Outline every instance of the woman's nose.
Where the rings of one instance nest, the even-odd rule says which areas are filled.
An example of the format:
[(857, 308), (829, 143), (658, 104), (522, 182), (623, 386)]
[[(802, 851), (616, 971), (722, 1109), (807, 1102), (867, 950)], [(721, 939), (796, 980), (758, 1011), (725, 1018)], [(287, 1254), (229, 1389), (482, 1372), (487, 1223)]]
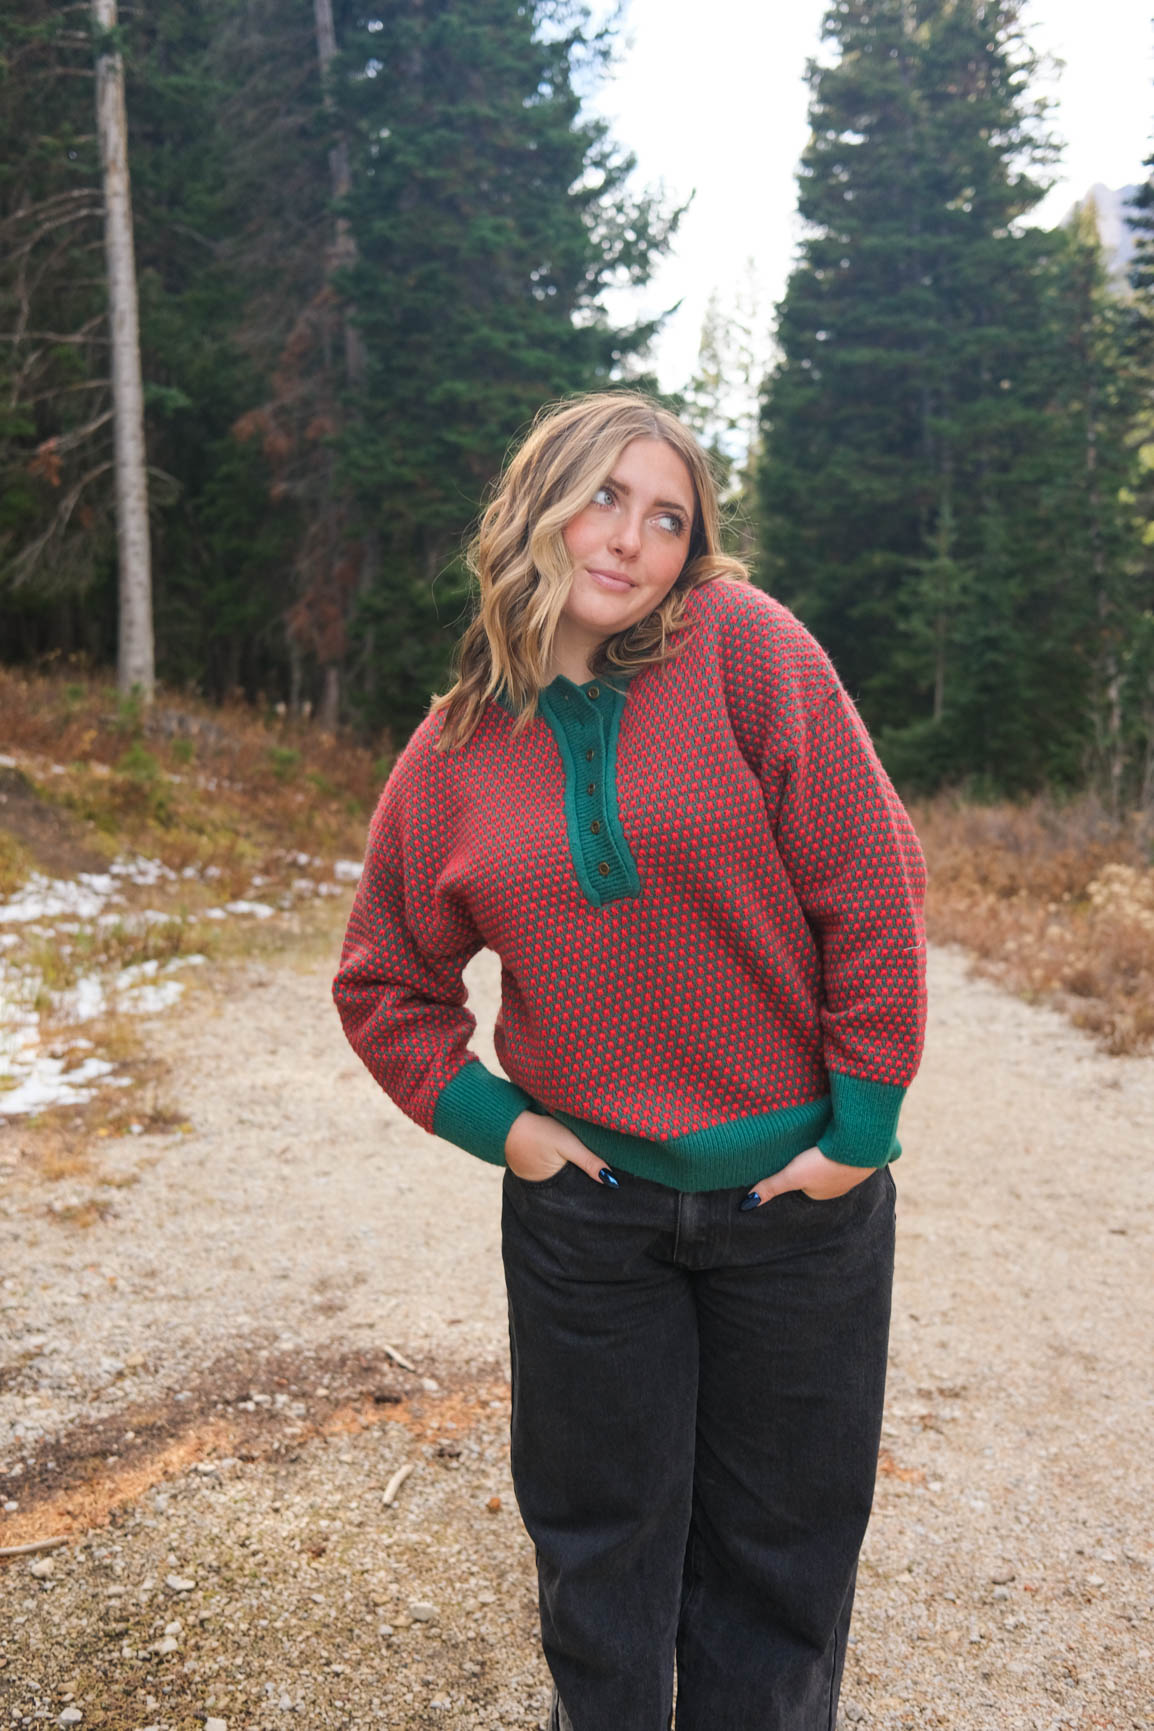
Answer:
[(611, 541), (613, 551), (623, 556), (630, 556), (638, 551), (640, 544), (640, 525), (627, 518), (621, 518), (615, 526)]

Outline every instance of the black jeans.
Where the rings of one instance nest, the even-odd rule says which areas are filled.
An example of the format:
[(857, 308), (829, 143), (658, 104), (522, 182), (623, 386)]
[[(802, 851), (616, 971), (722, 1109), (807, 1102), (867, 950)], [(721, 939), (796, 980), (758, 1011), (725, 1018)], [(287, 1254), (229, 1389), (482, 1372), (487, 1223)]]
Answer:
[(859, 1552), (872, 1502), (882, 1415), (893, 1264), (894, 1184), (885, 1168), (839, 1199), (817, 1202), (795, 1192), (742, 1214), (739, 1190), (684, 1194), (620, 1171), (615, 1192), (568, 1163), (558, 1175), (536, 1185), (505, 1172), (502, 1229), (512, 1351), (512, 1471), (521, 1514), (537, 1551), (543, 1647), (555, 1682), (554, 1731), (669, 1731), (676, 1664), (678, 1731), (833, 1731)]

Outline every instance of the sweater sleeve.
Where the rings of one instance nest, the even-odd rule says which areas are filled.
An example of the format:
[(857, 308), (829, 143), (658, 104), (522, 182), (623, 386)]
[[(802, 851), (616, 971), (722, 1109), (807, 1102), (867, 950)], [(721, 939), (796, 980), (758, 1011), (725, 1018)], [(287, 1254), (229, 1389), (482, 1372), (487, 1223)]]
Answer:
[(504, 1164), (504, 1142), (513, 1120), (531, 1104), (527, 1093), (488, 1069), (467, 1047), (477, 1023), (467, 1007), (462, 970), (483, 943), (467, 910), (451, 889), (455, 826), (454, 807), (443, 786), (444, 762), (431, 748), (427, 724), (422, 724), (393, 769), (370, 827), (363, 873), (351, 913), (332, 993), (349, 1043), (390, 1098), (417, 1123), (492, 1164)]
[(920, 1063), (926, 1021), (925, 861), (912, 824), (833, 665), (813, 637), (789, 611), (767, 596), (745, 587), (724, 597), (731, 618), (722, 631), (733, 724), (743, 750), (762, 783), (779, 854), (820, 951), (823, 987), (821, 1023), (832, 1105), (832, 1119), (817, 1144), (829, 1158), (849, 1165), (880, 1166), (900, 1154), (896, 1133), (901, 1104)]
[(839, 682), (815, 704), (799, 713), (793, 741), (781, 767), (777, 830), (779, 852), (821, 951), (824, 994), (821, 1019), (833, 1110), (831, 1124), (817, 1144), (830, 1159), (853, 1165), (882, 1165), (901, 1152), (895, 1135), (902, 1101), (921, 1060), (926, 1018), (926, 961), (923, 913), (926, 878), (925, 862), (914, 829), (878, 757), (859, 714)]

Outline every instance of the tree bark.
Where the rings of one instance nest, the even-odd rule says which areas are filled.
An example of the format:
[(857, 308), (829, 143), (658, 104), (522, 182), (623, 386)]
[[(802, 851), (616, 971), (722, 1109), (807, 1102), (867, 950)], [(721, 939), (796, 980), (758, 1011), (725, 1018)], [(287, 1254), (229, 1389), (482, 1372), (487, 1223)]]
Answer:
[[(334, 105), (330, 85), (330, 66), (337, 53), (332, 0), (314, 0), (315, 32), (325, 108), (332, 112)], [(367, 358), (363, 339), (347, 303), (341, 309), (346, 381), (354, 390), (363, 391), (367, 381)], [(321, 711), (323, 724), (334, 733), (339, 721), (344, 662), (326, 664)], [(351, 176), (347, 137), (340, 133), (328, 157), (334, 201), (345, 198), (350, 190)], [(338, 215), (330, 257), (329, 274), (357, 262), (356, 241), (347, 218)], [(370, 530), (362, 542), (359, 594), (369, 593), (374, 585), (379, 564), (379, 551), (376, 533)], [(365, 684), (372, 683), (370, 671)]]
[[(334, 106), (329, 83), (329, 67), (337, 52), (332, 0), (314, 0), (315, 28), (324, 104), (331, 113)], [(366, 358), (362, 338), (346, 306), (342, 316), (347, 381), (355, 388), (363, 388), (366, 377)], [(341, 133), (329, 154), (330, 175), (334, 199), (343, 199), (349, 192), (351, 181), (347, 138)], [(336, 218), (334, 243), (331, 255), (331, 269), (338, 269), (356, 262), (357, 248), (350, 224), (344, 216)]]
[(92, 0), (97, 33), (96, 104), (105, 209), (105, 243), (115, 425), (115, 465), (119, 582), (118, 686), (123, 695), (136, 693), (147, 703), (153, 701), (155, 678), (148, 504), (138, 317), (122, 56), (108, 37), (117, 27), (117, 0)]

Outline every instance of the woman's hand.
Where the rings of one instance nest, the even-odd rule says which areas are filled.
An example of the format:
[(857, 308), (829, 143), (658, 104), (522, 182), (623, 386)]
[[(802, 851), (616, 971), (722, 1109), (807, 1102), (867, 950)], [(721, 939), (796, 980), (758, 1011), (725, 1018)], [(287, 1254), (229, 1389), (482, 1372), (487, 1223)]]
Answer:
[(581, 1167), (592, 1180), (617, 1188), (617, 1183), (603, 1161), (583, 1144), (567, 1127), (551, 1117), (526, 1110), (515, 1119), (507, 1134), (505, 1146), (506, 1164), (515, 1175), (531, 1183), (541, 1182), (555, 1175), (567, 1162)]
[(816, 1147), (811, 1147), (797, 1156), (778, 1172), (755, 1186), (740, 1204), (742, 1211), (759, 1206), (788, 1191), (799, 1190), (814, 1200), (829, 1200), (844, 1194), (870, 1177), (876, 1168), (852, 1166), (830, 1160)]

